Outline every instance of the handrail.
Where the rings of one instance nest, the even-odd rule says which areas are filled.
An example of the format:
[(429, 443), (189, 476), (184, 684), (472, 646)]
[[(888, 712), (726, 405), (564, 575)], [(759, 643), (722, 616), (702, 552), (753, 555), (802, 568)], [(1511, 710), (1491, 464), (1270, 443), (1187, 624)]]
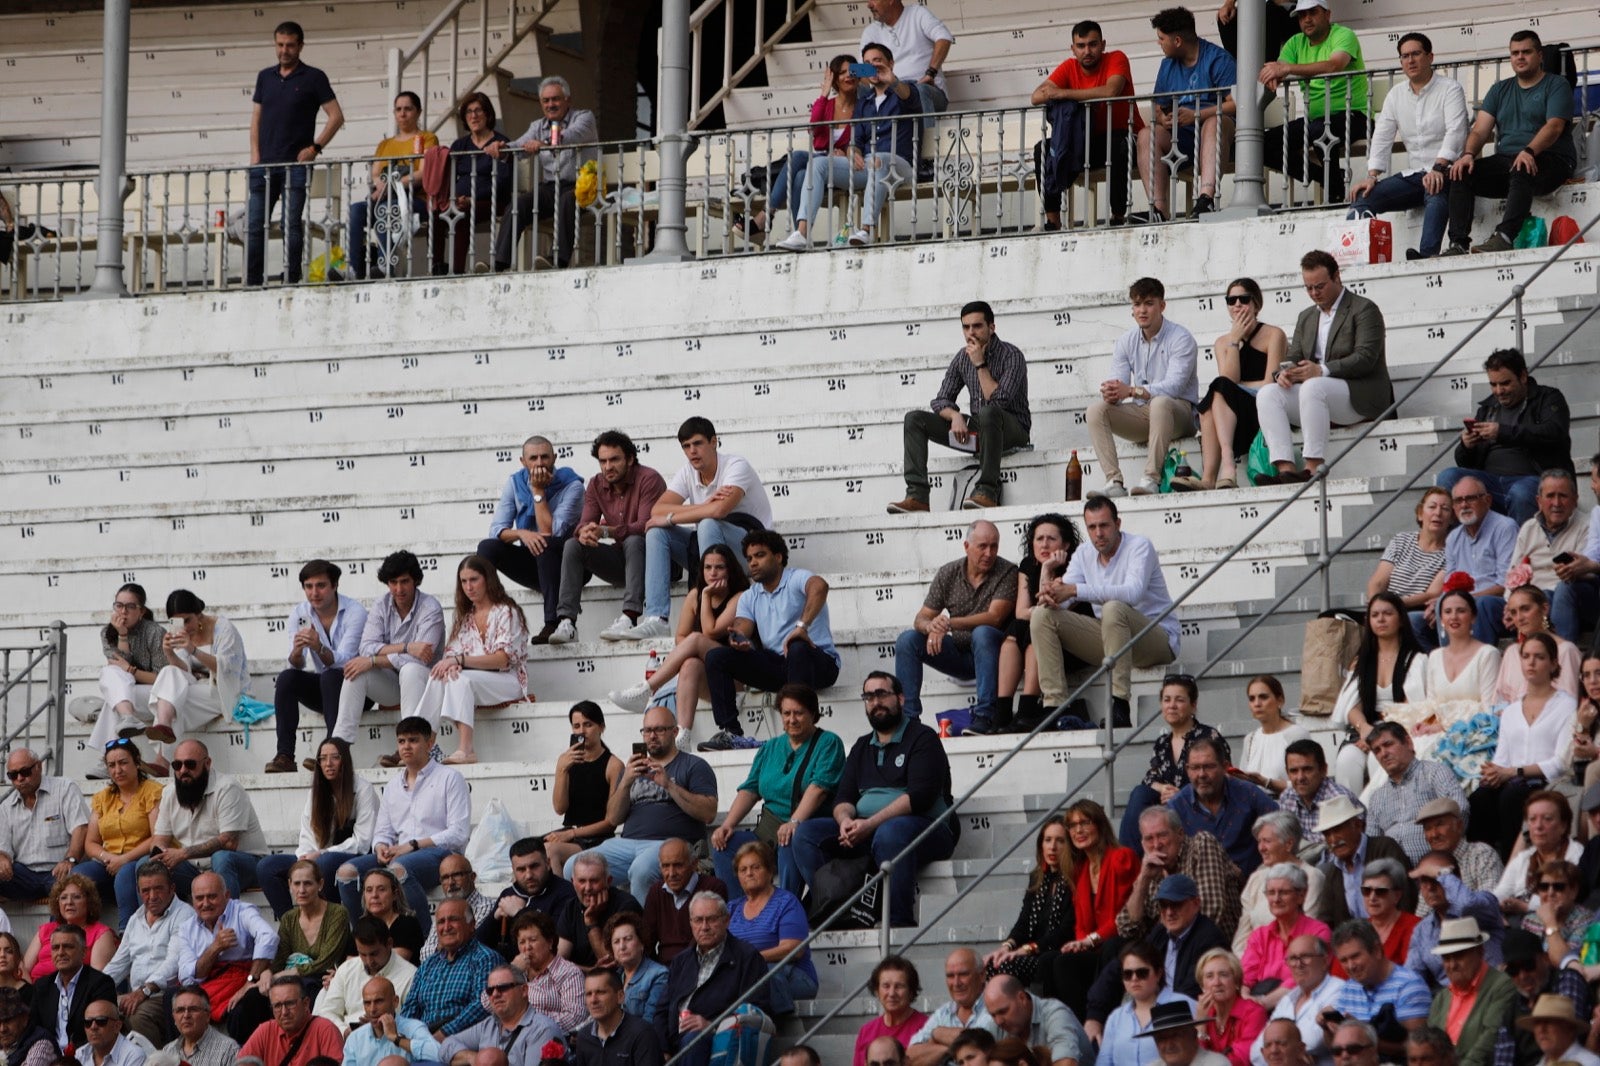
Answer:
[[(888, 879), (896, 864), (914, 860), (918, 848), (940, 823), (956, 818), (966, 804), (1040, 733), (1052, 729), (1055, 721), (1139, 642), (1249, 544), (1316, 485), (1321, 499), (1319, 510), (1326, 510), (1326, 488), (1329, 472), (1347, 460), (1357, 446), (1375, 431), (1510, 306), (1521, 328), (1523, 299), (1529, 287), (1600, 222), (1597, 215), (1539, 266), (1524, 282), (1514, 285), (1508, 295), (1317, 472), (1313, 479), (1297, 488), (1189, 586), (1171, 605), (1115, 651), (1109, 651), (1097, 669), (971, 786), (956, 801), (867, 881), (865, 887), (880, 886), (885, 912), (880, 949), (889, 951)], [(1105, 773), (1109, 811), (1114, 810), (1114, 758), (1157, 722), (1154, 717), (1136, 725), (1118, 745), (1112, 737), (1113, 722), (1108, 714), (1101, 766), (1087, 774), (990, 861), (982, 873), (931, 917), (924, 917), (901, 946), (917, 943), (974, 890), (1047, 821)], [(1314, 577), (1325, 576), (1332, 560), (1353, 547), (1360, 547), (1360, 535), (1432, 469), (1432, 465), (1453, 449), (1454, 441), (1445, 441), (1433, 456), (1377, 504), (1372, 513), (1330, 550), (1323, 520), (1319, 557), (1293, 585), (1278, 596), (1194, 675), (1202, 678)], [(868, 987), (869, 977), (843, 996), (799, 1038), (807, 1041)], [(780, 965), (796, 960), (849, 909), (844, 904), (780, 961)], [(1531, 370), (1537, 367), (1600, 312), (1597, 302), (1552, 345), (1545, 355), (1529, 360)], [(775, 967), (711, 1022), (690, 1044), (702, 1039), (747, 1000), (750, 992), (763, 987), (779, 967)], [(682, 1050), (667, 1062), (671, 1066), (683, 1055)]]
[[(810, 12), (817, 0), (787, 0), (784, 20), (772, 34), (765, 34), (766, 8), (764, 2), (752, 5), (755, 16), (754, 45), (751, 53), (736, 70), (733, 66), (735, 15), (733, 0), (705, 0), (689, 17), (692, 50), (689, 129), (694, 129), (728, 97), (756, 67), (765, 61), (772, 48), (792, 31)], [(707, 99), (702, 101), (703, 26), (719, 7), (723, 14), (723, 66), (721, 86)]]
[[(0, 749), (10, 751), (20, 741), (26, 743), (58, 773), (64, 770), (66, 662), (66, 624), (58, 619), (41, 632), (41, 643), (22, 647), (0, 647), (0, 721), (4, 722), (6, 734), (0, 742)], [(13, 724), (11, 705), (13, 694), (21, 687), (23, 713), (20, 721)], [(34, 738), (34, 724), (41, 716), (45, 716), (44, 751), (39, 751)], [(12, 655), (19, 652), (27, 657), (21, 667), (13, 668)], [(34, 689), (43, 684), (45, 695), (35, 703)], [(42, 665), (46, 674), (42, 681), (37, 675)]]

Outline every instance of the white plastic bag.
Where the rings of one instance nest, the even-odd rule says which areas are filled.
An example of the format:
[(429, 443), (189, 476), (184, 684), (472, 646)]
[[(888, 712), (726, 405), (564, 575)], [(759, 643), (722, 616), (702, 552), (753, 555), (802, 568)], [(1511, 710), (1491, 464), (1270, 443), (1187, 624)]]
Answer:
[(471, 835), (465, 853), (480, 882), (505, 883), (512, 881), (512, 873), (509, 852), (511, 845), (526, 835), (519, 823), (513, 818), (502, 800), (496, 796), (487, 804), (483, 817)]

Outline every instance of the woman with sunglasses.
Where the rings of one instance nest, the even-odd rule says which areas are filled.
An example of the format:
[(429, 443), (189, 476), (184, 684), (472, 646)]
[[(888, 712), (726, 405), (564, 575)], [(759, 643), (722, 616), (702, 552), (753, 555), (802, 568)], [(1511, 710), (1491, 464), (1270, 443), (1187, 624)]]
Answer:
[(316, 760), (317, 768), (301, 817), (296, 855), (265, 855), (258, 864), (257, 880), (275, 915), (280, 918), (293, 906), (288, 878), (293, 866), (302, 860), (311, 860), (320, 871), (323, 899), (329, 902), (339, 902), (335, 878), (340, 867), (354, 857), (372, 852), (380, 802), (375, 786), (354, 772), (354, 760), (349, 744), (341, 738), (327, 737), (318, 745)]
[(1169, 674), (1163, 680), (1160, 696), (1160, 713), (1169, 728), (1155, 739), (1150, 765), (1141, 783), (1135, 786), (1130, 794), (1120, 827), (1119, 838), (1122, 846), (1134, 849), (1137, 855), (1142, 849), (1138, 825), (1139, 817), (1147, 807), (1168, 802), (1189, 782), (1185, 769), (1190, 744), (1201, 739), (1213, 740), (1218, 744), (1227, 761), (1231, 763), (1231, 753), (1227, 742), (1215, 728), (1196, 720), (1198, 687), (1194, 678), (1185, 674)]
[[(421, 103), (418, 94), (404, 90), (395, 97), (393, 104), (396, 133), (381, 140), (375, 151), (369, 174), (369, 195), (365, 198), (353, 198), (349, 210), (349, 259), (355, 278), (364, 280), (369, 274), (368, 256), (375, 250), (368, 244), (367, 231), (369, 216), (387, 198), (397, 205), (403, 202), (391, 185), (413, 194), (408, 197), (411, 213), (420, 216), (426, 212), (426, 198), (420, 194), (421, 184), (413, 181), (421, 175), (423, 152), (438, 146), (437, 134), (420, 127)], [(369, 270), (376, 277), (384, 276), (387, 265), (374, 262)], [(391, 233), (386, 250), (392, 255), (398, 241)]]
[(1148, 1059), (1148, 1046), (1142, 1047), (1134, 1038), (1150, 1029), (1153, 1009), (1159, 1005), (1175, 1002), (1183, 1003), (1192, 1014), (1196, 1006), (1194, 999), (1171, 990), (1165, 983), (1165, 951), (1141, 940), (1124, 946), (1118, 954), (1122, 984), (1127, 998), (1106, 1019), (1096, 1066), (1143, 1066)]
[(386, 867), (379, 866), (369, 870), (363, 879), (361, 897), (364, 917), (369, 916), (382, 923), (390, 930), (394, 943), (394, 951), (413, 964), (417, 964), (425, 937), (422, 927), (417, 918), (411, 914), (409, 905), (396, 875)]
[(88, 947), (84, 964), (103, 971), (115, 953), (119, 943), (119, 936), (100, 920), (102, 908), (100, 897), (92, 881), (82, 875), (69, 874), (54, 885), (48, 897), (50, 920), (42, 924), (24, 954), (23, 967), (33, 982), (53, 978), (56, 972), (50, 949), (51, 936), (58, 925), (74, 925), (84, 930)]
[(232, 710), (249, 689), (249, 669), (247, 653), (239, 631), (229, 619), (218, 614), (206, 614), (206, 603), (191, 591), (179, 589), (170, 593), (165, 604), (169, 625), (162, 642), (166, 664), (158, 673), (148, 698), (154, 721), (144, 733), (155, 744), (149, 770), (158, 777), (169, 771), (164, 748)]
[(642, 713), (651, 704), (672, 705), (679, 728), (679, 735), (687, 745), (701, 694), (706, 691), (704, 657), (709, 650), (726, 644), (741, 594), (751, 586), (735, 550), (724, 544), (713, 544), (704, 551), (680, 610), (674, 645), (652, 676), (624, 689), (610, 691), (607, 698), (618, 707), (632, 713)]
[(1595, 919), (1595, 912), (1577, 902), (1582, 889), (1581, 873), (1576, 864), (1562, 860), (1542, 865), (1537, 881), (1532, 886), (1538, 898), (1538, 906), (1529, 910), (1522, 918), (1520, 927), (1543, 938), (1553, 967), (1560, 968), (1563, 959), (1582, 950), (1586, 932)]
[(1426, 696), (1426, 657), (1407, 618), (1404, 602), (1393, 592), (1381, 592), (1369, 599), (1359, 649), (1329, 720), (1332, 726), (1348, 726), (1346, 737), (1335, 761), (1335, 780), (1355, 795), (1362, 794), (1368, 772), (1367, 733), (1381, 720), (1392, 705), (1420, 700)]
[(86, 859), (72, 870), (93, 882), (102, 898), (116, 898), (120, 923), (122, 927), (140, 908), (135, 869), (154, 847), (153, 825), (163, 790), (159, 782), (151, 779), (142, 764), (138, 748), (131, 738), (123, 737), (105, 743), (103, 762), (108, 783), (90, 798), (91, 813), (85, 843)]
[[(768, 172), (768, 208), (756, 212), (748, 221), (736, 213), (732, 220), (736, 231), (741, 230), (748, 241), (758, 239), (766, 232), (770, 217), (799, 198), (811, 159), (816, 155), (849, 157), (853, 128), (849, 120), (854, 116), (859, 78), (849, 69), (856, 59), (851, 55), (841, 54), (831, 59), (823, 74), (821, 92), (810, 108), (809, 150), (788, 145), (792, 149), (779, 167)], [(797, 141), (806, 131), (797, 131), (794, 136)]]
[(1218, 373), (1198, 407), (1201, 423), (1202, 475), (1172, 479), (1175, 492), (1237, 488), (1237, 457), (1247, 456), (1259, 429), (1255, 397), (1259, 389), (1271, 382), (1288, 349), (1287, 335), (1282, 328), (1262, 322), (1258, 317), (1265, 301), (1258, 282), (1244, 276), (1229, 283), (1224, 298), (1231, 325), (1229, 331), (1216, 339), (1213, 349)]
[[(162, 644), (163, 630), (147, 606), (145, 589), (137, 583), (126, 583), (119, 588), (113, 598), (110, 621), (101, 631), (102, 648), (105, 664), (98, 679), (102, 704), (89, 740), (92, 750), (101, 750), (118, 737), (131, 737), (143, 734), (152, 717), (148, 706), (151, 688), (166, 661)], [(104, 778), (97, 768), (86, 775), (92, 778)]]

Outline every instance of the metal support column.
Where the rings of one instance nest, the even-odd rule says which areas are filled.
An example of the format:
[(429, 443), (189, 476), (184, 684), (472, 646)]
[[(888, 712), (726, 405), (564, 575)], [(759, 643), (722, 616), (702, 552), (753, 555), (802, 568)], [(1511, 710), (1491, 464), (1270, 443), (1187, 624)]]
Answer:
[(689, 0), (664, 0), (660, 55), (660, 85), (656, 145), (660, 157), (659, 204), (654, 246), (648, 254), (631, 261), (652, 263), (685, 261), (693, 258), (686, 245), (686, 187), (687, 157), (691, 143), (688, 133), (690, 53)]
[(1260, 104), (1259, 74), (1265, 60), (1265, 10), (1260, 0), (1245, 0), (1236, 6), (1238, 83), (1234, 92), (1236, 107), (1235, 124), (1233, 189), (1226, 208), (1222, 211), (1200, 216), (1203, 222), (1229, 221), (1269, 213), (1265, 198), (1263, 139), (1263, 110)]
[(101, 297), (127, 296), (123, 273), (124, 200), (132, 192), (132, 184), (126, 177), (127, 108), (130, 23), (130, 0), (106, 0), (103, 17), (103, 74), (99, 172), (97, 184), (98, 212), (96, 268), (89, 294)]

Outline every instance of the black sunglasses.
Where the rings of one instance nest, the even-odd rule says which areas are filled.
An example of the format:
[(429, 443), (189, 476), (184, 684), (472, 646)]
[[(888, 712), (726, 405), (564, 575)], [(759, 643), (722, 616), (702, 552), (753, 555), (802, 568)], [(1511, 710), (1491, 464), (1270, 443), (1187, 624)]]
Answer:
[(1149, 967), (1139, 967), (1137, 968), (1126, 968), (1121, 970), (1121, 976), (1123, 980), (1142, 980), (1149, 977), (1153, 970)]
[(486, 986), (486, 992), (491, 995), (501, 994), (511, 990), (517, 986), (518, 982), (508, 982), (510, 983), (493, 984)]
[(96, 1028), (109, 1025), (117, 1019), (112, 1016), (102, 1016), (98, 1017), (85, 1017), (84, 1023), (87, 1028)]
[(1229, 305), (1238, 305), (1249, 304), (1253, 302), (1253, 297), (1248, 294), (1231, 294), (1225, 296), (1225, 303)]
[(7, 778), (14, 781), (24, 779), (30, 776), (35, 768), (39, 766), (37, 762), (26, 767), (14, 770), (7, 770), (6, 774)]
[(172, 759), (169, 765), (175, 770), (192, 770), (199, 769), (202, 765), (203, 760), (197, 759)]

